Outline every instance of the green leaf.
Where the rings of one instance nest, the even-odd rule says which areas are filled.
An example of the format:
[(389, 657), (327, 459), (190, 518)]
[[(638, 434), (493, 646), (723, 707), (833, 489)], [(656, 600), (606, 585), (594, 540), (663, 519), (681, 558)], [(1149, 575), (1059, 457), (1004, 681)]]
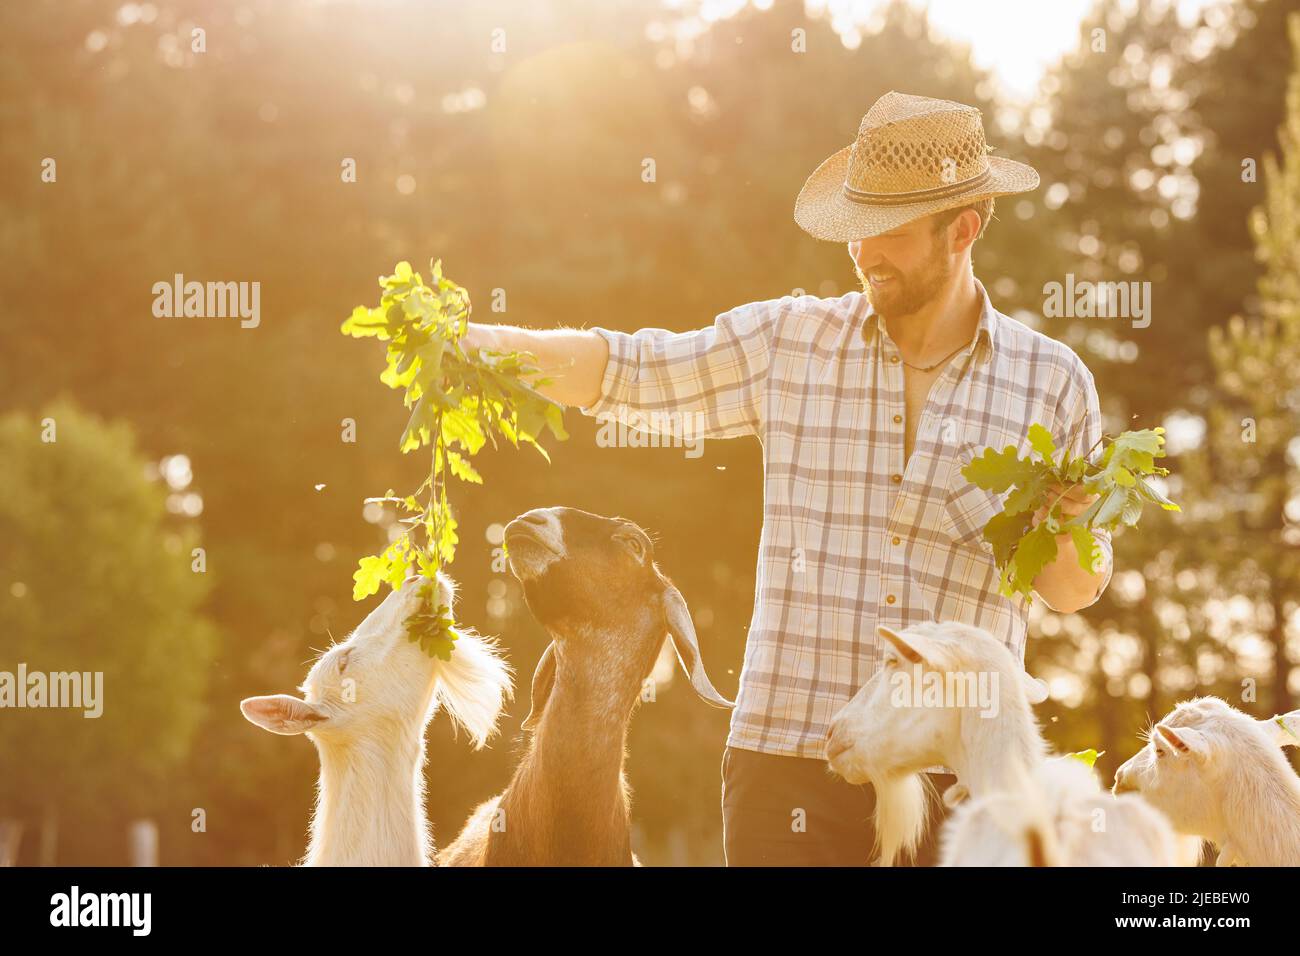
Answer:
[(464, 456), (452, 450), (448, 449), (446, 454), (449, 467), (453, 475), (465, 481), (478, 484), (483, 484), (483, 479)]
[(1072, 458), (1069, 462), (1061, 471), (1061, 475), (1067, 483), (1072, 484), (1078, 482), (1084, 475), (1088, 467), (1089, 463), (1086, 457), (1081, 456), (1076, 458)]
[(1146, 430), (1125, 432), (1116, 438), (1108, 448), (1104, 461), (1104, 470), (1116, 483), (1132, 485), (1132, 481), (1122, 477), (1131, 472), (1143, 475), (1151, 475), (1155, 469), (1154, 459), (1163, 456), (1163, 429), (1148, 429)]
[(1135, 487), (1142, 496), (1148, 500), (1158, 504), (1165, 510), (1177, 512), (1181, 511), (1180, 506), (1173, 502), (1148, 482), (1139, 476), (1136, 480)]
[(1056, 537), (1041, 523), (1024, 536), (1012, 559), (1014, 571), (1012, 579), (1017, 592), (1028, 596), (1032, 590), (1035, 580), (1045, 567), (1055, 560), (1058, 550)]
[[(1146, 478), (1167, 475), (1169, 470), (1154, 463), (1164, 456), (1163, 428), (1132, 431), (1104, 441), (1099, 457), (1063, 455), (1059, 466), (1050, 464), (1057, 450), (1048, 429), (1035, 423), (1028, 428), (1027, 440), (1036, 459), (1020, 458), (1010, 444), (999, 453), (990, 447), (961, 470), (964, 476), (980, 487), (996, 493), (1008, 492), (1001, 511), (987, 521), (983, 537), (989, 542), (999, 574), (999, 591), (1009, 597), (1019, 594), (1032, 599), (1033, 580), (1057, 555), (1057, 535), (1069, 533), (1082, 568), (1094, 573), (1103, 555), (1094, 529), (1113, 531), (1122, 526), (1136, 527), (1145, 502), (1152, 502), (1171, 512), (1181, 508), (1156, 489)], [(1097, 497), (1082, 514), (1065, 521), (1059, 510), (1058, 498), (1048, 490), (1055, 484), (1081, 488)], [(1031, 527), (1031, 516), (1049, 505), (1053, 506), (1043, 522)]]
[[(399, 590), (414, 567), (425, 580), (453, 561), (459, 538), (447, 495), (446, 472), (465, 482), (483, 484), (483, 477), (469, 460), (500, 437), (517, 446), (521, 440), (533, 445), (549, 461), (546, 451), (537, 443), (547, 429), (559, 440), (568, 439), (563, 424), (563, 407), (538, 393), (537, 386), (546, 382), (532, 355), (520, 352), (464, 351), (459, 342), (467, 330), (471, 307), (467, 291), (443, 275), (441, 259), (430, 260), (429, 284), (403, 260), (391, 275), (379, 277), (381, 296), (377, 307), (357, 306), (341, 326), (342, 333), (357, 338), (375, 338), (387, 342), (380, 382), (403, 393), (403, 404), (411, 411), (398, 443), (402, 453), (430, 447), (430, 472), (413, 494), (397, 498), (391, 490), (379, 500), (405, 511), (397, 526), (403, 530), (381, 555), (363, 558), (354, 576), (354, 599), (375, 593), (384, 582)], [(448, 658), (456, 638), (449, 609), (434, 608), (430, 584), (426, 604), (407, 622), (413, 638), (429, 653)]]
[(1086, 525), (1069, 523), (1065, 526), (1072, 539), (1077, 555), (1078, 562), (1082, 569), (1090, 573), (1099, 573), (1104, 556), (1094, 533)]
[(1289, 735), (1300, 742), (1300, 737), (1289, 726), (1281, 715), (1274, 716), (1274, 721)]
[(1106, 527), (1112, 522), (1120, 518), (1128, 498), (1128, 493), (1124, 488), (1116, 487), (1100, 499), (1100, 506), (1091, 521), (1091, 526)]
[(387, 577), (388, 563), (383, 557), (373, 556), (360, 558), (358, 569), (353, 574), (354, 583), (353, 596), (354, 601), (360, 601), (377, 592), (380, 586)]
[(1066, 756), (1080, 761), (1090, 767), (1094, 767), (1096, 762), (1099, 757), (1105, 754), (1105, 751), (1098, 751), (1094, 749), (1088, 749), (1088, 750), (1070, 753)]
[(1123, 525), (1130, 527), (1136, 526), (1140, 519), (1143, 508), (1143, 503), (1140, 495), (1133, 493), (1126, 493), (1125, 502), (1121, 512), (1120, 519)]
[(409, 545), (408, 539), (404, 535), (386, 549), (384, 556), (388, 563), (385, 579), (393, 590), (400, 590), (407, 577), (411, 562), (408, 551)]
[(379, 310), (372, 310), (362, 306), (356, 306), (349, 318), (342, 323), (341, 331), (345, 334), (355, 337), (377, 337), (381, 339), (388, 339), (388, 324)]
[(1031, 448), (1039, 455), (1042, 461), (1050, 465), (1055, 457), (1056, 449), (1051, 432), (1042, 425), (1036, 423), (1029, 426), (1028, 437)]
[(547, 404), (546, 412), (547, 424), (551, 432), (556, 439), (562, 441), (567, 440), (569, 436), (564, 426), (564, 407), (554, 402)]
[(992, 517), (985, 526), (982, 537), (992, 545), (995, 562), (1000, 567), (1006, 565), (1019, 542), (1032, 524), (1032, 513), (1028, 512), (1013, 514), (1002, 512)]
[(537, 452), (545, 459), (549, 465), (551, 461), (550, 456), (546, 449), (539, 443), (531, 439), (526, 439)]
[(460, 443), (470, 456), (476, 454), (486, 442), (486, 437), (481, 424), (477, 418), (462, 411), (458, 410), (443, 413), (441, 430), (443, 441), (447, 444)]
[(1008, 495), (1003, 504), (1004, 513), (1013, 515), (1028, 512), (1032, 514), (1044, 500), (1053, 476), (1045, 470), (1040, 473), (1035, 474), (1024, 483), (1019, 485)]
[(421, 398), (416, 404), (404, 430), (400, 449), (403, 453), (407, 453), (425, 445), (430, 441), (432, 427), (436, 424), (437, 410), (432, 407), (426, 398)]
[(1027, 458), (1019, 458), (1015, 447), (1009, 445), (1000, 453), (990, 448), (963, 467), (961, 474), (980, 488), (997, 493), (1005, 492), (1014, 485), (1026, 484), (1046, 471), (1046, 466)]

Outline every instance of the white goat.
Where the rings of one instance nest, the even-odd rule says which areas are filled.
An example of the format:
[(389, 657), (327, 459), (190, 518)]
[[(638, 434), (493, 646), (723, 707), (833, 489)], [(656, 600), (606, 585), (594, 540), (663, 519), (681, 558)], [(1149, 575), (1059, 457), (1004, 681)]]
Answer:
[(1136, 791), (1165, 813), (1181, 833), (1207, 839), (1219, 848), (1217, 865), (1300, 866), (1300, 781), (1280, 748), (1300, 745), (1300, 710), (1265, 720), (1256, 720), (1215, 697), (1202, 697), (1181, 703), (1149, 732), (1147, 745), (1117, 770), (1114, 791)]
[(1161, 813), (1133, 795), (1113, 797), (1103, 791), (1092, 768), (1072, 757), (1055, 757), (1036, 765), (1014, 788), (972, 799), (957, 807), (942, 831), (939, 866), (1147, 866), (1155, 864), (1195, 865), (1200, 846), (1179, 839)]
[[(968, 795), (976, 802), (961, 815), (970, 831), (949, 840), (948, 862), (972, 855), (1006, 859), (1027, 858), (1127, 861), (1124, 834), (1132, 829), (1154, 828), (1149, 844), (1162, 853), (1172, 845), (1169, 823), (1130, 800), (1120, 802), (1105, 795), (1094, 780), (1068, 766), (1044, 769), (1048, 752), (1030, 707), (1046, 698), (1045, 685), (1029, 676), (1002, 643), (982, 629), (955, 622), (918, 624), (900, 633), (882, 625), (877, 631), (886, 643), (883, 667), (833, 719), (828, 746), (830, 767), (851, 783), (872, 783), (876, 793), (876, 836), (882, 864), (889, 865), (902, 853), (913, 853), (924, 833), (928, 795), (920, 773), (933, 766), (953, 768), (959, 780), (944, 798), (950, 803)], [(1062, 821), (1093, 820), (1098, 809), (1103, 811), (1094, 846), (1083, 841), (1080, 833), (1061, 830)], [(989, 835), (1013, 829), (1011, 845)], [(1036, 833), (1043, 852), (1035, 854), (1026, 844)], [(1157, 864), (1176, 862), (1169, 856), (1146, 859)], [(996, 804), (977, 802), (992, 795), (1003, 795)]]
[[(310, 826), (310, 841), (303, 866), (428, 866), (434, 853), (424, 808), (425, 728), (440, 704), (467, 730), (477, 750), (494, 732), (504, 698), (512, 693), (510, 670), (490, 640), (460, 632), (448, 663), (428, 655), (406, 635), (406, 619), (420, 607), (421, 578), (412, 578), (375, 608), (347, 640), (330, 648), (314, 664), (301, 688), (304, 698), (280, 695), (247, 698), (240, 705), (246, 719), (271, 732), (286, 735), (307, 734), (317, 747), (321, 765), (317, 802)], [(437, 583), (440, 600), (450, 608), (455, 584), (440, 574)]]

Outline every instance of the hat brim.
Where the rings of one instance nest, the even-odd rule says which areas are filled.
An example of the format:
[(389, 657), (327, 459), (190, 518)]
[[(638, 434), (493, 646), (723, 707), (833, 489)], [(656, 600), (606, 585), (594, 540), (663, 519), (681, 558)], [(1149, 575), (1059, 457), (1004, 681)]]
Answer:
[(849, 199), (843, 191), (852, 145), (837, 152), (821, 164), (806, 181), (796, 200), (794, 214), (796, 223), (813, 237), (828, 241), (845, 242), (874, 237), (922, 217), (989, 198), (1028, 192), (1038, 187), (1040, 181), (1038, 172), (1026, 164), (1000, 157), (988, 157), (990, 177), (971, 191), (907, 205), (870, 205)]

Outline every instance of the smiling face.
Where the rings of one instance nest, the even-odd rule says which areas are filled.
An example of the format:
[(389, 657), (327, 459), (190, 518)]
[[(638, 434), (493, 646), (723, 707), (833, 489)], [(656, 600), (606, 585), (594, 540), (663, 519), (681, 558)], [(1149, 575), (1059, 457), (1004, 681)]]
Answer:
[(973, 238), (969, 216), (978, 230), (979, 216), (973, 212), (965, 212), (946, 228), (936, 229), (936, 216), (923, 217), (878, 236), (848, 243), (848, 249), (859, 280), (876, 313), (888, 319), (915, 314), (928, 303), (938, 298), (951, 281)]
[[(323, 740), (345, 739), (380, 721), (408, 721), (428, 716), (433, 700), (436, 661), (406, 636), (406, 620), (421, 608), (424, 579), (412, 577), (397, 591), (393, 591), (372, 611), (346, 640), (329, 648), (315, 662), (300, 688), (304, 696), (277, 695), (249, 698), (240, 704), (246, 718), (271, 732), (287, 735), (305, 733)], [(437, 596), (449, 608), (454, 600), (454, 584), (445, 575), (438, 575)]]

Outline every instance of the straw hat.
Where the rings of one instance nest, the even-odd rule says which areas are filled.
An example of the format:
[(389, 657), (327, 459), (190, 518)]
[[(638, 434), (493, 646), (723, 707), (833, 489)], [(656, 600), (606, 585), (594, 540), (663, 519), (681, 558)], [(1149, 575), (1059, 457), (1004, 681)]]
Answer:
[(1039, 185), (1039, 174), (1029, 165), (989, 155), (979, 110), (961, 103), (891, 92), (878, 99), (863, 118), (855, 142), (832, 155), (807, 179), (796, 201), (794, 215), (799, 226), (817, 239), (846, 242), (878, 235), (921, 217), (988, 198), (1030, 191)]

